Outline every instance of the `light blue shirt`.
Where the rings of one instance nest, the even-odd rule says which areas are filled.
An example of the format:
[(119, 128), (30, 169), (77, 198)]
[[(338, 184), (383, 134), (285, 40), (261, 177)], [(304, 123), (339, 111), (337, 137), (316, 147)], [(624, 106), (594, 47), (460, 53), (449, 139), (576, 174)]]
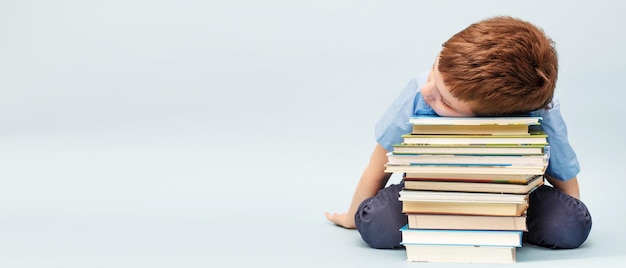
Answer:
[[(425, 101), (420, 91), (421, 87), (425, 84), (428, 76), (428, 71), (412, 79), (405, 87), (375, 126), (375, 136), (378, 143), (388, 151), (393, 151), (393, 145), (403, 141), (401, 135), (406, 134), (411, 132), (412, 126), (407, 123), (410, 117), (416, 115), (437, 115), (434, 111)], [(566, 125), (560, 113), (560, 104), (556, 98), (553, 98), (551, 109), (543, 109), (533, 112), (532, 115), (542, 117), (541, 126), (548, 136), (548, 140), (550, 147), (550, 154), (549, 163), (546, 174), (559, 180), (565, 181), (574, 177), (579, 173), (580, 169), (579, 163), (575, 153), (568, 140), (567, 129)]]

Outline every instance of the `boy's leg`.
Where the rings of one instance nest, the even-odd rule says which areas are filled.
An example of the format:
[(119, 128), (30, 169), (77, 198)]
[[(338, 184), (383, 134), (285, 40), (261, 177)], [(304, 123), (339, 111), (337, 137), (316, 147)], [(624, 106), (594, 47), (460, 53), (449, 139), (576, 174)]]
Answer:
[(402, 213), (402, 204), (399, 200), (399, 192), (402, 188), (404, 184), (395, 184), (380, 190), (376, 196), (368, 198), (361, 203), (355, 215), (355, 220), (356, 226), (362, 238), (370, 247), (383, 249), (400, 248), (401, 236), (400, 228), (408, 222), (406, 215)]
[(559, 190), (549, 186), (543, 185), (531, 193), (529, 200), (529, 207), (527, 213), (527, 220), (528, 232), (524, 234), (524, 238), (525, 242), (548, 248), (556, 248), (567, 249), (579, 247), (587, 238), (590, 232), (592, 224), (591, 217), (587, 208), (581, 201), (564, 193)]

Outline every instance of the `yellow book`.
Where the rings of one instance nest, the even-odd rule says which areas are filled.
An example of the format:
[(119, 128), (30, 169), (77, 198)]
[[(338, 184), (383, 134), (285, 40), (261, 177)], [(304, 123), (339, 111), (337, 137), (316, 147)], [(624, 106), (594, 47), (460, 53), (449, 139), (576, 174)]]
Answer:
[(501, 203), (467, 202), (431, 201), (402, 201), (402, 212), (406, 214), (415, 213), (440, 214), (478, 215), (503, 216), (519, 216), (523, 214), (528, 207), (528, 203)]

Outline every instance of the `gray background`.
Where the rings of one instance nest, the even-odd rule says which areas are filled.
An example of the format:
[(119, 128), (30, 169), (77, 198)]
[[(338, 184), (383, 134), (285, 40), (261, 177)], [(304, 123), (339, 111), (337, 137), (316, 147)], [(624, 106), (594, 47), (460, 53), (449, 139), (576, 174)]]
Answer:
[[(0, 1), (0, 267), (218, 267), (255, 267), (264, 264), (274, 267), (410, 267), (423, 264), (406, 263), (404, 250), (376, 250), (368, 248), (354, 231), (333, 226), (323, 217), (323, 211), (347, 211), (353, 190), (374, 146), (373, 125), (412, 76), (430, 67), (443, 41), (472, 22), (495, 15), (513, 15), (540, 25), (556, 42), (561, 66), (557, 92), (582, 169), (579, 177), (583, 199), (592, 212), (594, 227), (586, 244), (577, 250), (557, 251), (526, 246), (518, 251), (518, 267), (552, 266), (587, 267), (591, 265), (614, 266), (626, 260), (622, 172), (623, 108), (626, 10), (620, 1), (297, 1), (167, 1), (6, 1)], [(434, 267), (458, 265), (429, 264)]]

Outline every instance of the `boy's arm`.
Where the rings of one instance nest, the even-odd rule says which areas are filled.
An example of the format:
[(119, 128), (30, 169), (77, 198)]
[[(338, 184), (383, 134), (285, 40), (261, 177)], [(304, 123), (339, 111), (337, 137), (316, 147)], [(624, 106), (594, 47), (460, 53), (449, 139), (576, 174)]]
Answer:
[(577, 179), (577, 177), (574, 177), (566, 181), (564, 181), (558, 180), (546, 175), (546, 179), (548, 180), (551, 185), (565, 193), (577, 199), (580, 199), (580, 195), (579, 186)]
[(390, 173), (385, 173), (384, 171), (387, 160), (387, 150), (383, 148), (380, 144), (377, 144), (372, 154), (368, 165), (362, 174), (353, 196), (350, 206), (347, 213), (334, 213), (332, 214), (328, 212), (325, 213), (327, 219), (337, 225), (351, 229), (356, 228), (354, 218), (356, 211), (363, 200), (373, 196), (381, 189), (385, 186), (391, 175)]

